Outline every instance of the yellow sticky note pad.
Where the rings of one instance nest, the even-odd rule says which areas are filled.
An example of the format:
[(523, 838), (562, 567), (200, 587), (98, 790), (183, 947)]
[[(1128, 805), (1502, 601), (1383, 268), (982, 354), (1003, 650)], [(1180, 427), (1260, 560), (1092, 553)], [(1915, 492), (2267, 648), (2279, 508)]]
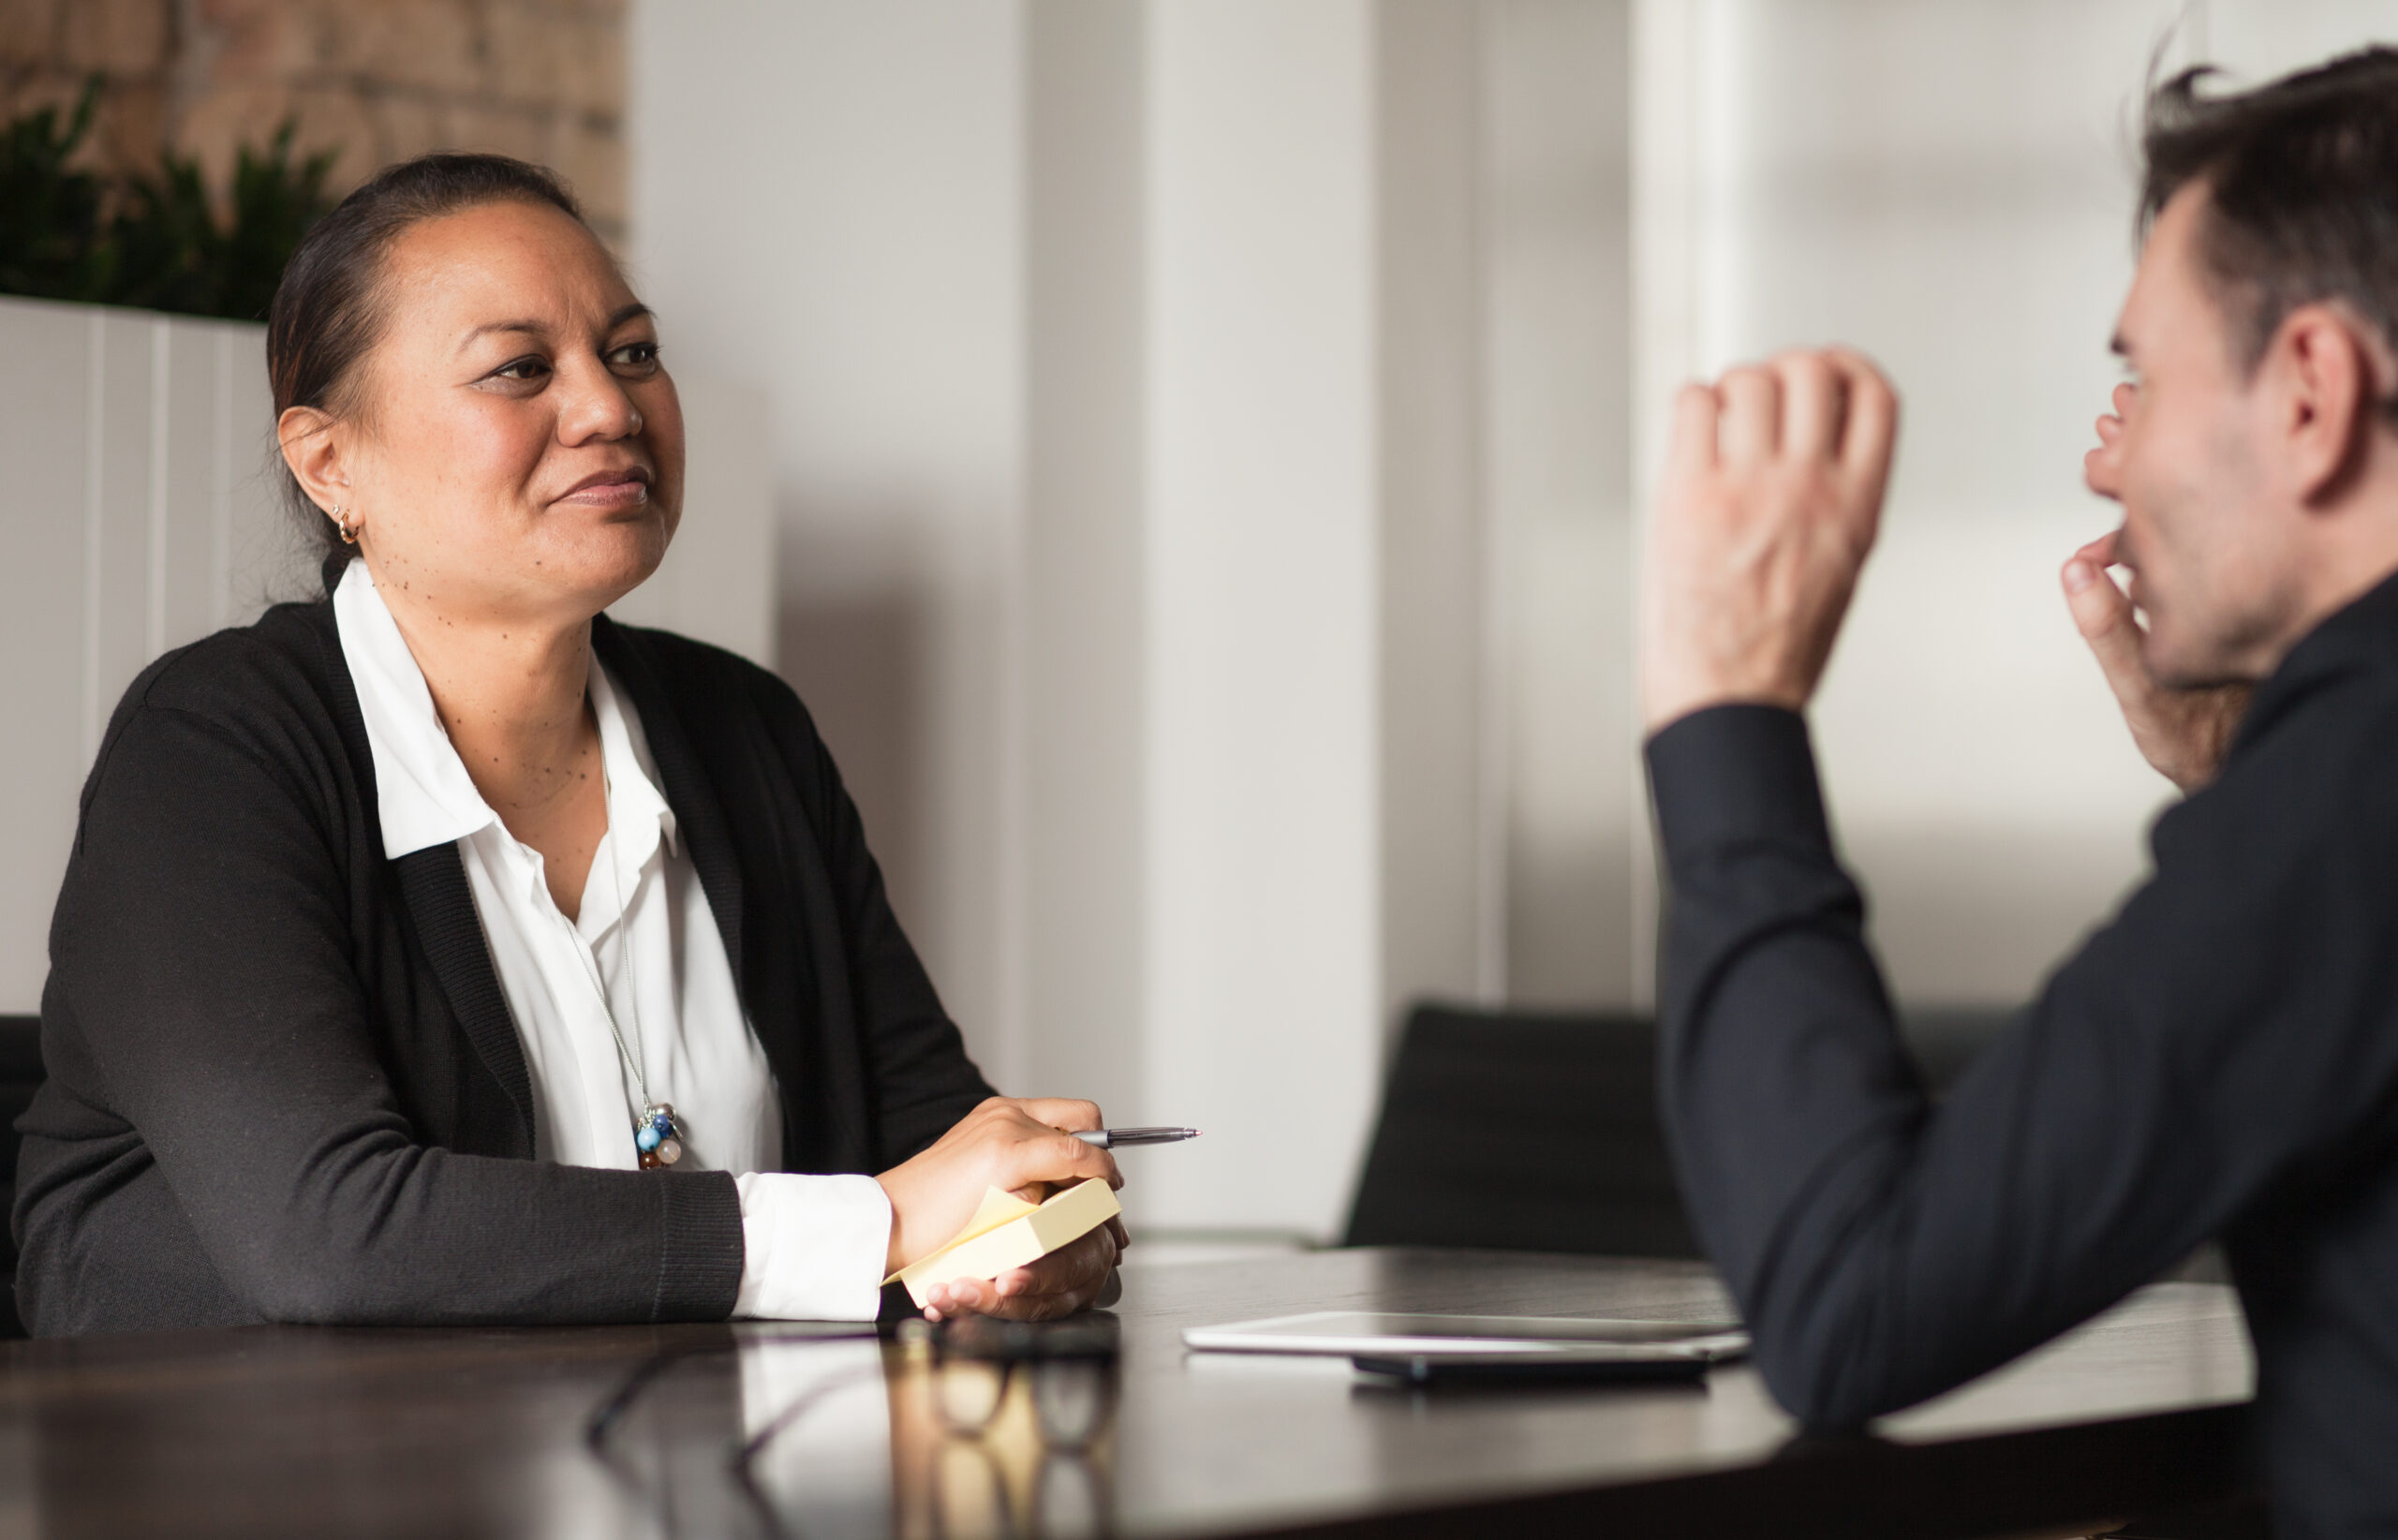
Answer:
[(1062, 1189), (1036, 1206), (1001, 1190), (991, 1189), (970, 1222), (951, 1241), (883, 1281), (905, 1282), (911, 1298), (921, 1309), (934, 1287), (960, 1279), (986, 1280), (1032, 1262), (1066, 1245), (1120, 1213), (1120, 1206), (1105, 1179), (1094, 1177)]

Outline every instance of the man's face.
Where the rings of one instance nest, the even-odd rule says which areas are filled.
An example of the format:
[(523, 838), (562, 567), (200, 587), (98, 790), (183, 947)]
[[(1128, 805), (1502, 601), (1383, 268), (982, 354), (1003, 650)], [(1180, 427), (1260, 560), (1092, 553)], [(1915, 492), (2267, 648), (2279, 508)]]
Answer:
[(2124, 514), (2117, 558), (2133, 572), (2130, 594), (2147, 622), (2146, 661), (2160, 683), (2186, 687), (2260, 677), (2273, 663), (2270, 651), (2301, 600), (2294, 532), (2271, 502), (2260, 457), (2270, 408), (2241, 366), (2218, 303), (2206, 283), (2197, 245), (2209, 195), (2195, 183), (2176, 194), (2152, 226), (2114, 341), (2137, 387), (2108, 479), (2093, 473), (2092, 489), (2119, 499)]

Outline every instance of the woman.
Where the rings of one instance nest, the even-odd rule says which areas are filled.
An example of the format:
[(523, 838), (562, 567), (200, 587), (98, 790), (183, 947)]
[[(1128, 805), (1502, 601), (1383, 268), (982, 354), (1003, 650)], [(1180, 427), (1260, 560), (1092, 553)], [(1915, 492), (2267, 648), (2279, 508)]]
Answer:
[[(554, 177), (501, 156), (434, 155), (390, 169), (348, 199), (297, 251), (274, 300), (267, 348), (289, 490), (325, 538), (327, 596), (160, 659), (130, 687), (93, 768), (53, 926), (42, 1038), (50, 1079), (24, 1119), (17, 1209), (20, 1310), (37, 1334), (244, 1324), (591, 1322), (875, 1314), (882, 1278), (954, 1235), (986, 1191), (1117, 1175), (1109, 1157), (1059, 1130), (1099, 1126), (1089, 1103), (993, 1099), (893, 917), (853, 807), (804, 708), (775, 677), (715, 648), (610, 623), (600, 612), (655, 570), (680, 515), (684, 429), (651, 318)], [(1110, 1281), (1122, 1233), (1112, 1226), (997, 1282), (954, 1285), (932, 1309), (1043, 1316), (1081, 1307)]]

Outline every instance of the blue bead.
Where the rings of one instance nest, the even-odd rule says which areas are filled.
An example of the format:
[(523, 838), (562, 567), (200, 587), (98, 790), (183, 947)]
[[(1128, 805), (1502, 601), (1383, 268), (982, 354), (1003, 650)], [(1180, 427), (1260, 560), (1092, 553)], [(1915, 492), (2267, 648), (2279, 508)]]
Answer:
[(674, 1130), (674, 1124), (671, 1116), (661, 1113), (653, 1118), (650, 1127), (657, 1132), (661, 1138), (672, 1134)]
[(644, 1152), (653, 1151), (661, 1141), (661, 1136), (655, 1127), (643, 1127), (638, 1133), (636, 1142), (639, 1149)]

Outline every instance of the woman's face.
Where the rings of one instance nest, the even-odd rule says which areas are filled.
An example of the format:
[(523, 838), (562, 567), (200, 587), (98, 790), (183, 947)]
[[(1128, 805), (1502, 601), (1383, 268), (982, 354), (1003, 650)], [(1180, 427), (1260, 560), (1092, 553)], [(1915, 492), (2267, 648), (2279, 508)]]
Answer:
[(675, 387), (659, 360), (655, 324), (591, 232), (557, 209), (510, 200), (421, 223), (402, 233), (387, 254), (382, 286), (383, 333), (361, 364), (352, 412), (293, 444), (303, 482), (324, 507), (338, 503), (359, 529), (359, 546), (378, 584), (398, 606), (453, 624), (571, 625), (586, 619), (645, 580), (659, 563), (679, 520), (685, 438)]

